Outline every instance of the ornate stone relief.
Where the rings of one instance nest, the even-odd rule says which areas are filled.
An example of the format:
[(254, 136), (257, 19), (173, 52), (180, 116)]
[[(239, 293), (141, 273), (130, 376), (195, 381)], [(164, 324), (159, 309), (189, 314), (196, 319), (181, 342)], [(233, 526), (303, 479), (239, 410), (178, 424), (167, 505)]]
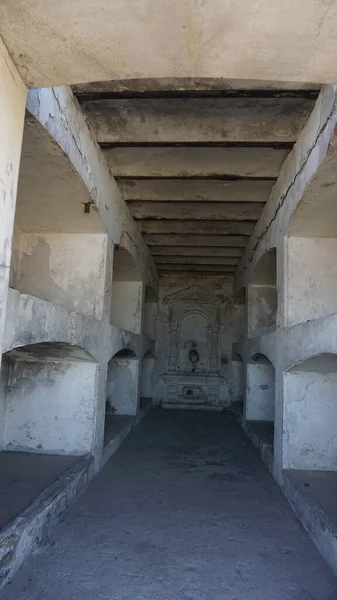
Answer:
[[(219, 339), (222, 303), (210, 292), (199, 286), (189, 286), (189, 287), (169, 295), (164, 298), (165, 313), (168, 333), (168, 352), (167, 371), (165, 378), (167, 385), (167, 404), (200, 405), (216, 405), (219, 401), (220, 374), (219, 353)], [(195, 348), (198, 354), (198, 362), (192, 366), (189, 357), (191, 348)]]

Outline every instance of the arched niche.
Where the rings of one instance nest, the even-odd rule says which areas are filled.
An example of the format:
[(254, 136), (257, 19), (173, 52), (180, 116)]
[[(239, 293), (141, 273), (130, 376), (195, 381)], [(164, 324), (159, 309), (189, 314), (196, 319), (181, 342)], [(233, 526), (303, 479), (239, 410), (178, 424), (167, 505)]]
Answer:
[(275, 370), (273, 365), (269, 359), (261, 353), (257, 353), (251, 358), (246, 367), (247, 371), (246, 392), (246, 421), (256, 421), (274, 423), (275, 403)]
[(337, 152), (326, 157), (316, 172), (312, 180), (306, 189), (299, 205), (289, 222), (287, 246), (287, 278), (285, 306), (285, 319), (288, 326), (333, 314), (337, 312), (337, 207), (336, 199), (337, 183), (336, 173), (337, 167)]
[(115, 245), (114, 252), (111, 294), (111, 306), (110, 319), (112, 324), (131, 332), (141, 334), (141, 328), (143, 297), (143, 286), (140, 272), (136, 263), (130, 252), (126, 249)]
[(3, 449), (10, 451), (18, 451), (74, 455), (87, 453), (93, 450), (97, 397), (97, 382), (99, 366), (92, 357), (79, 347), (61, 343), (54, 342), (30, 345), (14, 349), (4, 354), (1, 372), (0, 401), (3, 428), (0, 434)]
[(44, 127), (33, 117), (27, 113), (25, 123), (18, 181), (18, 190), (13, 234), (10, 279), (10, 286), (23, 294), (31, 295), (60, 306), (70, 312), (76, 311), (90, 318), (101, 319), (103, 314), (107, 244), (106, 228), (102, 220), (89, 190), (69, 159)]
[(106, 416), (123, 415), (134, 415), (138, 414), (139, 400), (139, 360), (136, 356), (133, 350), (125, 348), (116, 353), (108, 363), (107, 382)]
[(248, 288), (248, 331), (251, 333), (275, 326), (278, 302), (277, 293), (276, 260), (276, 249), (272, 248), (263, 255), (256, 265), (252, 273), (250, 284)]
[(284, 437), (283, 441), (284, 453), (284, 467), (296, 469), (323, 470), (337, 470), (337, 438), (336, 434), (337, 412), (337, 354), (322, 353), (296, 364), (284, 373), (283, 408), (283, 423)]
[[(184, 313), (177, 322), (178, 332), (178, 346), (179, 350), (178, 363), (179, 370), (183, 372), (191, 372), (193, 369), (195, 373), (208, 372), (211, 367), (211, 322), (209, 316), (204, 312), (200, 310), (192, 310)], [(195, 350), (198, 354), (198, 362), (193, 366), (189, 356), (191, 350)]]

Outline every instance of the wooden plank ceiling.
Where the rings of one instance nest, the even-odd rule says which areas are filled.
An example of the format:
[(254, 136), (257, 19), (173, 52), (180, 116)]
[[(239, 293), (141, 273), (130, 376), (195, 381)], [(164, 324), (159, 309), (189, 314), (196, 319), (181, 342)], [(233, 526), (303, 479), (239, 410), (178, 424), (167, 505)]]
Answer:
[(160, 273), (199, 273), (203, 275), (234, 274), (245, 247), (278, 176), (284, 160), (296, 141), (314, 106), (319, 90), (307, 84), (215, 80), (211, 79), (145, 80), (132, 80), (103, 82), (74, 86), (73, 90), (84, 110), (124, 198), (143, 235)]

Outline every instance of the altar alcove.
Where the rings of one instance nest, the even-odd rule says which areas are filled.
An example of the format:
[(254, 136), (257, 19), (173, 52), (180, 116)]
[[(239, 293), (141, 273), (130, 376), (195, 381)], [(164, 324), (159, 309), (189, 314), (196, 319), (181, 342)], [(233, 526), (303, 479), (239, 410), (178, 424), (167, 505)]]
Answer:
[(164, 408), (182, 408), (220, 410), (220, 383), (219, 338), (222, 303), (209, 292), (198, 286), (191, 286), (185, 289), (166, 296), (164, 300), (168, 338), (167, 370), (163, 377), (165, 384), (165, 397), (162, 402)]

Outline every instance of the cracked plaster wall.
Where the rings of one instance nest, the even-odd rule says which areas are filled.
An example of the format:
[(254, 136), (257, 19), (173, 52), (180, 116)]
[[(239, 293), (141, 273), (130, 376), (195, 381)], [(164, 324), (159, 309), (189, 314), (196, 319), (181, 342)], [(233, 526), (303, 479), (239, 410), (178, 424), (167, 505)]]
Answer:
[(0, 223), (0, 363), (1, 359), (2, 338), (5, 322), (5, 310), (7, 299), (11, 254), (11, 249), (19, 165), (22, 140), (26, 98), (26, 89), (0, 37), (0, 129), (1, 133), (0, 156), (0, 212), (1, 216)]
[[(82, 113), (69, 88), (34, 90), (28, 94), (23, 158), (20, 164), (26, 104), (26, 89), (0, 39), (0, 290), (0, 357), (3, 361), (0, 383), (0, 449), (48, 453), (82, 454), (90, 453), (94, 459), (84, 481), (70, 485), (66, 502), (63, 494), (48, 506), (48, 510), (34, 515), (33, 521), (20, 521), (20, 549), (12, 554), (9, 566), (11, 576), (41, 538), (46, 521), (55, 520), (69, 501), (73, 500), (103, 464), (103, 447), (107, 376), (107, 364), (111, 356), (127, 346), (140, 358), (148, 351), (150, 342), (143, 336), (110, 324), (111, 292), (113, 272), (113, 245), (124, 244), (132, 255), (141, 276), (139, 281), (157, 287), (157, 275), (153, 262), (111, 175), (101, 151), (92, 137)], [(15, 360), (10, 369), (8, 355), (3, 358), (4, 352), (42, 342), (63, 343), (84, 349), (93, 358), (88, 361), (38, 360)], [(133, 406), (138, 408), (138, 387), (134, 387), (132, 396)], [(90, 213), (85, 212), (83, 204), (90, 202)], [(14, 214), (17, 222), (13, 236)]]
[[(332, 257), (326, 249), (334, 247), (334, 240), (320, 241), (314, 254), (315, 242), (288, 236), (291, 221), (306, 194), (310, 194), (311, 185), (322, 163), (327, 160), (327, 153), (334, 152), (334, 132), (337, 122), (335, 86), (323, 86), (313, 111), (293, 150), (285, 160), (278, 180), (274, 186), (266, 206), (249, 242), (236, 274), (234, 286), (235, 292), (253, 283), (255, 266), (268, 250), (276, 247), (277, 265), (277, 282), (278, 302), (276, 320), (276, 327), (270, 327), (249, 338), (246, 331), (245, 340), (238, 345), (246, 365), (257, 352), (264, 354), (275, 366), (275, 421), (273, 473), (278, 482), (283, 485), (282, 468), (287, 465), (284, 449), (285, 438), (289, 422), (283, 423), (285, 411), (286, 397), (289, 393), (289, 388), (283, 386), (283, 374), (297, 362), (319, 353), (336, 352), (337, 345), (331, 330), (337, 316), (328, 313), (335, 310), (334, 292), (335, 270), (331, 263)], [(322, 196), (321, 215), (325, 210), (322, 187), (321, 195), (318, 191), (312, 201)], [(314, 294), (310, 292), (310, 279), (315, 282)], [(308, 218), (312, 225), (318, 219), (312, 214)], [(326, 177), (319, 183), (324, 184), (330, 180)], [(330, 217), (330, 226), (335, 222)], [(317, 281), (322, 283), (317, 290)], [(307, 250), (309, 255), (304, 261)], [(245, 401), (247, 404), (247, 387)]]
[[(133, 348), (139, 359), (145, 354), (150, 342), (141, 334), (142, 326), (141, 288), (151, 280), (151, 285), (156, 287), (156, 271), (151, 258), (112, 177), (98, 146), (92, 137), (82, 113), (69, 88), (36, 90), (29, 92), (27, 108), (37, 121), (38, 127), (29, 115), (26, 135), (25, 158), (18, 207), (18, 221), (14, 237), (12, 237), (19, 158), (25, 110), (26, 91), (13, 69), (6, 74), (6, 89), (1, 87), (0, 100), (6, 124), (1, 130), (8, 135), (8, 144), (1, 144), (2, 153), (6, 149), (6, 156), (13, 159), (14, 168), (8, 172), (5, 184), (11, 192), (10, 202), (2, 205), (4, 218), (0, 226), (7, 220), (5, 277), (1, 299), (1, 317), (4, 321), (4, 335), (0, 335), (1, 346), (4, 352), (20, 346), (43, 342), (65, 342), (83, 348), (97, 360), (95, 396), (91, 395), (96, 407), (86, 423), (90, 429), (91, 442), (64, 444), (64, 451), (76, 450), (91, 451), (95, 458), (95, 469), (99, 468), (102, 458), (106, 393), (107, 363), (111, 356), (125, 347)], [(133, 258), (140, 276), (136, 298), (132, 307), (133, 323), (117, 326), (110, 323), (113, 270), (113, 244), (124, 245)], [(73, 367), (83, 371), (71, 381), (90, 379), (90, 364)], [(84, 215), (83, 197), (94, 204), (89, 215)], [(34, 164), (34, 154), (44, 168), (39, 179)], [(9, 268), (12, 257), (11, 286), (18, 289), (8, 289)], [(56, 207), (53, 190), (55, 186), (61, 193)], [(49, 451), (61, 449), (54, 440), (53, 447), (42, 444)], [(73, 219), (78, 206), (82, 207), (80, 220)], [(29, 401), (25, 404), (26, 418), (29, 418)], [(1, 180), (1, 193), (8, 192)], [(75, 194), (67, 193), (68, 182)], [(12, 156), (8, 151), (13, 137)], [(1, 154), (0, 172), (5, 159)], [(39, 375), (42, 390), (43, 370)], [(33, 194), (36, 182), (38, 194)]]
[(143, 285), (141, 282), (133, 281), (113, 281), (111, 295), (111, 323), (117, 326), (137, 334), (141, 334), (142, 314), (143, 292)]
[(41, 360), (11, 360), (5, 408), (4, 450), (12, 450), (64, 454), (83, 454), (93, 452), (93, 431), (92, 426), (95, 416), (95, 406), (98, 364), (87, 361), (68, 361), (48, 360), (41, 356)]
[(15, 278), (14, 287), (24, 294), (32, 295), (62, 307), (70, 312), (75, 311), (96, 319), (102, 319), (104, 298), (104, 286), (106, 259), (106, 236), (102, 234), (21, 234), (19, 272)]
[(267, 362), (259, 364), (248, 363), (246, 367), (247, 385), (246, 410), (245, 416), (247, 420), (274, 422), (275, 386), (275, 371), (273, 365)]
[(317, 470), (336, 470), (337, 443), (336, 438), (337, 404), (336, 400), (337, 382), (337, 372), (299, 371), (284, 373), (284, 454), (283, 463), (285, 468)]
[(337, 265), (336, 261), (337, 249), (337, 238), (318, 238), (288, 237), (288, 279), (287, 290), (286, 321), (288, 326), (337, 313)]

